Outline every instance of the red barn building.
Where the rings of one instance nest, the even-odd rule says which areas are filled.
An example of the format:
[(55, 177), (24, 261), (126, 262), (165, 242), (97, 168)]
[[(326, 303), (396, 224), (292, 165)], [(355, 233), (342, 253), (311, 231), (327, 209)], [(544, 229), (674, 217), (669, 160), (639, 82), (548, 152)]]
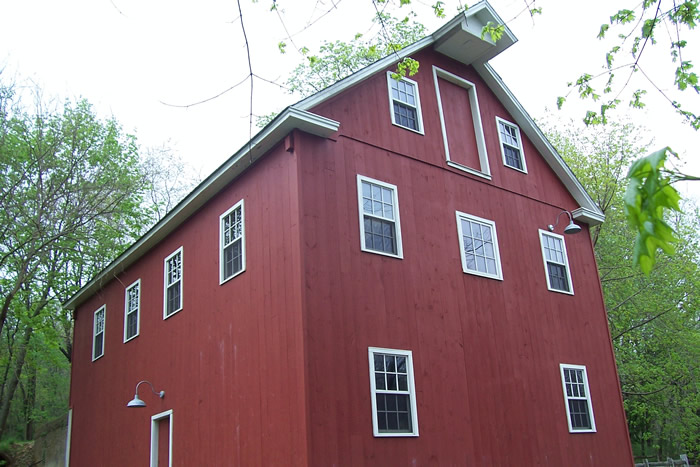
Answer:
[[(66, 303), (75, 313), (69, 449), (70, 465), (296, 466), (631, 465), (633, 461), (602, 295), (588, 227), (604, 221), (602, 213), (487, 61), (516, 41), (508, 27), (498, 42), (480, 36), (487, 22), (504, 23), (484, 1), (461, 14), (432, 35), (290, 107), (204, 181), (185, 200)], [(409, 79), (391, 78), (400, 55), (420, 61), (420, 71)], [(146, 408), (126, 408), (138, 381), (151, 381), (160, 399), (146, 383), (137, 388)], [(563, 236), (570, 213), (583, 233)]]

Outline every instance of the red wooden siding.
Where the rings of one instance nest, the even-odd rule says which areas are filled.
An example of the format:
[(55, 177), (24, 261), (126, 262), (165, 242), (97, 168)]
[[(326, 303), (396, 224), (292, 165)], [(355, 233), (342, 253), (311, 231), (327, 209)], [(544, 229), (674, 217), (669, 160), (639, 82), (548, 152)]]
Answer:
[[(311, 465), (516, 465), (526, 459), (534, 465), (626, 465), (631, 461), (625, 424), (600, 291), (588, 234), (565, 237), (576, 296), (547, 291), (538, 231), (555, 217), (559, 209), (458, 174), (355, 142), (341, 135), (336, 143), (303, 144), (302, 170), (307, 357), (311, 447)], [(420, 434), (419, 438), (374, 438), (372, 434), (367, 348), (371, 346), (413, 350)], [(404, 260), (359, 251), (356, 181), (357, 173), (397, 185), (404, 245)], [(493, 220), (498, 231), (504, 278), (503, 282), (462, 273), (455, 217), (456, 209)], [(569, 434), (559, 371), (560, 362), (587, 365), (598, 432), (594, 434)]]
[[(330, 140), (295, 132), (207, 204), (183, 225), (76, 310), (71, 404), (73, 408), (71, 465), (146, 465), (150, 450), (151, 415), (173, 409), (173, 465), (293, 466), (418, 465), (628, 465), (632, 462), (615, 366), (591, 242), (587, 232), (565, 238), (575, 296), (548, 291), (537, 229), (545, 229), (562, 209), (575, 209), (577, 204), (523, 133), (527, 174), (503, 166), (495, 116), (514, 121), (473, 69), (428, 51), (417, 55), (422, 70), (413, 78), (419, 85), (425, 135), (390, 124), (386, 74), (381, 72), (313, 110), (341, 122), (340, 131)], [(490, 181), (447, 166), (431, 64), (475, 83), (492, 177)], [(420, 437), (374, 438), (372, 428), (367, 348), (371, 346), (413, 351)], [(397, 186), (404, 260), (360, 251), (357, 181), (358, 173)], [(498, 235), (503, 281), (462, 273), (455, 210), (494, 221)], [(559, 363), (586, 365), (598, 433), (568, 433)], [(219, 216), (240, 200), (245, 199), (246, 272), (219, 285)], [(163, 258), (183, 246), (183, 310), (163, 321)], [(124, 287), (141, 278), (140, 336), (123, 344)], [(93, 312), (106, 303), (105, 357), (91, 362)], [(167, 392), (163, 401), (141, 387), (146, 409), (126, 409), (135, 384), (145, 378)], [(457, 125), (455, 106), (450, 116), (464, 147), (471, 145), (467, 120)], [(459, 96), (459, 87), (446, 91), (451, 105)]]
[(479, 171), (482, 170), (477, 147), (477, 142), (472, 115), (470, 98), (467, 90), (442, 78), (438, 78), (438, 83), (450, 157), (450, 160)]
[[(297, 198), (288, 195), (297, 191), (296, 158), (279, 147), (228, 188), (169, 237), (76, 311), (72, 387), (73, 423), (71, 465), (147, 465), (150, 449), (150, 416), (173, 408), (173, 465), (307, 465), (301, 301)], [(219, 286), (218, 255), (218, 216), (244, 197), (245, 201), (246, 272)], [(178, 247), (183, 246), (183, 310), (163, 321), (163, 259)], [(141, 335), (123, 344), (124, 287), (141, 277)], [(107, 307), (105, 356), (91, 363), (92, 311), (105, 302)], [(145, 378), (167, 393), (162, 401), (143, 384), (139, 393), (148, 406), (140, 410), (124, 406), (132, 398), (135, 384)]]

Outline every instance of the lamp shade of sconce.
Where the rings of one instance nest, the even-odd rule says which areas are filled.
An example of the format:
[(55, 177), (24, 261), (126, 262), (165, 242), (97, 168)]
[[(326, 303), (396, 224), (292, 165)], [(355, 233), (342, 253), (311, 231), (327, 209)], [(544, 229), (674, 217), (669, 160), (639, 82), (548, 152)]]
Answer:
[(562, 210), (557, 216), (555, 223), (548, 225), (548, 230), (553, 231), (558, 224), (561, 214), (566, 213), (569, 218), (569, 224), (565, 227), (564, 232), (566, 234), (575, 234), (581, 232), (582, 228), (578, 225), (574, 223), (573, 218), (570, 212), (566, 210)]
[(135, 395), (133, 399), (127, 403), (127, 407), (146, 407), (146, 403), (141, 399), (139, 397), (138, 393), (138, 389), (141, 384), (146, 383), (150, 386), (153, 393), (161, 398), (164, 398), (165, 391), (156, 392), (152, 384), (148, 381), (143, 380), (136, 384)]

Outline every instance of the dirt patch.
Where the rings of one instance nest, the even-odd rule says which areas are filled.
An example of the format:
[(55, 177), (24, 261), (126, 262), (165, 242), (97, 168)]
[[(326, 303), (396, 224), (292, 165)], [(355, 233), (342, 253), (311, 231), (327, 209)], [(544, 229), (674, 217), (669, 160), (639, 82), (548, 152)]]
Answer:
[[(33, 442), (28, 442), (26, 443), (16, 443), (10, 444), (9, 450), (0, 454), (0, 465), (3, 465), (7, 467), (30, 467), (35, 465), (33, 450), (34, 444)], [(5, 461), (4, 465), (1, 461)]]

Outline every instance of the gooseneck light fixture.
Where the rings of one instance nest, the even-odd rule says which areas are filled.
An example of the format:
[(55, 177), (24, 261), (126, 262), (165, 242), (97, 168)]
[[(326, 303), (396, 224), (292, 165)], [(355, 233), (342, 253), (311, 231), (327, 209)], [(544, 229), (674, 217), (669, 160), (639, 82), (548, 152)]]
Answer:
[(564, 232), (566, 234), (574, 234), (578, 233), (582, 230), (580, 226), (574, 223), (572, 216), (570, 212), (566, 210), (562, 210), (557, 216), (556, 220), (553, 226), (551, 223), (548, 227), (550, 231), (554, 231), (554, 229), (558, 223), (560, 217), (564, 212), (568, 215), (570, 223), (565, 227)]
[(136, 386), (134, 399), (128, 402), (127, 407), (147, 407), (144, 401), (140, 399), (138, 393), (138, 389), (141, 384), (146, 383), (150, 386), (153, 393), (161, 398), (164, 398), (165, 391), (156, 392), (153, 385), (148, 381), (144, 380), (139, 382)]

